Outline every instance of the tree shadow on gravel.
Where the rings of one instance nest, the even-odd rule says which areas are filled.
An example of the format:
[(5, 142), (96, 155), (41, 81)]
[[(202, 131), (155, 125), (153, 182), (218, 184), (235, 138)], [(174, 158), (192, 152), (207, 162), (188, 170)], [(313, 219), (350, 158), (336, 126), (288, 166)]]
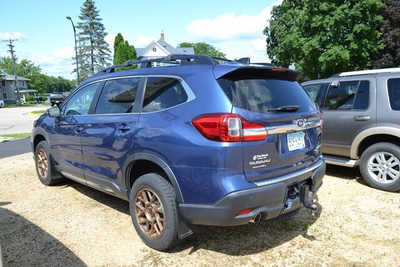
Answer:
[[(4, 267), (9, 266), (86, 266), (84, 262), (62, 243), (54, 237), (39, 227), (23, 217), (5, 208), (3, 208), (11, 202), (0, 202), (0, 241), (2, 258)], [(0, 259), (0, 267), (1, 265), (1, 257)]]
[[(278, 246), (293, 239), (298, 236), (302, 236), (311, 241), (313, 241), (318, 238), (308, 234), (308, 228), (319, 218), (322, 208), (320, 207), (319, 211), (313, 216), (309, 210), (302, 208), (299, 213), (291, 217), (274, 219), (267, 221), (263, 221), (258, 224), (253, 223), (245, 225), (232, 227), (189, 226), (196, 233), (182, 241), (174, 248), (169, 253), (175, 253), (190, 249), (189, 254), (195, 253), (199, 249), (211, 250), (230, 255), (246, 255), (258, 253)], [(71, 181), (70, 185), (79, 192), (109, 207), (129, 215), (129, 206), (128, 202), (106, 194), (96, 190)], [(135, 231), (133, 225), (131, 231)]]

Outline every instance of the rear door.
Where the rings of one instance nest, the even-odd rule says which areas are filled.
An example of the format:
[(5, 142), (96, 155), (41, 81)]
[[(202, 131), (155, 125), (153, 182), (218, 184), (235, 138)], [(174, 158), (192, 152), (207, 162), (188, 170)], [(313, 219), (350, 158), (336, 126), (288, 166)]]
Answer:
[(351, 79), (341, 80), (338, 87), (329, 86), (322, 109), (324, 116), (324, 134), (323, 153), (342, 156), (350, 156), (350, 148), (355, 136), (369, 125), (376, 123), (376, 106), (374, 101), (376, 95), (375, 86), (376, 84), (375, 79), (362, 78), (364, 79)]
[(321, 132), (319, 127), (320, 117), (315, 105), (300, 85), (292, 78), (282, 73), (266, 73), (262, 75), (253, 76), (251, 72), (241, 73), (236, 71), (223, 77), (218, 80), (220, 85), (231, 100), (233, 105), (232, 112), (238, 114), (248, 121), (264, 125), (267, 129), (268, 135), (266, 140), (242, 143), (243, 159), (243, 168), (248, 180), (252, 181), (279, 176), (310, 165), (319, 158), (318, 146)]
[(117, 194), (120, 192), (120, 186), (125, 186), (125, 181), (122, 176), (122, 166), (128, 156), (134, 151), (135, 141), (135, 136), (134, 136), (139, 115), (136, 111), (136, 98), (138, 90), (143, 84), (143, 78), (137, 77), (130, 77), (110, 80), (106, 82), (99, 96), (94, 113), (84, 125), (81, 136), (82, 140), (82, 150), (84, 161), (85, 177), (88, 184), (101, 190)]

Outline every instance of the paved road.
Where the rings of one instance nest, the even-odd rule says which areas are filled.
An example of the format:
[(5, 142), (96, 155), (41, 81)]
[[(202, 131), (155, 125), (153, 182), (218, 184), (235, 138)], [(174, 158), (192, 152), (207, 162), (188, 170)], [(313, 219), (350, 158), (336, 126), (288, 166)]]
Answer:
[(30, 143), (29, 138), (25, 138), (27, 139), (21, 139), (13, 141), (8, 142), (0, 143), (0, 159), (12, 156), (23, 154), (31, 151)]
[(29, 112), (40, 110), (44, 110), (48, 108), (48, 106), (37, 106), (33, 107), (29, 107), (7, 108), (0, 108), (0, 135), (31, 132), (33, 123), (33, 121), (38, 117), (29, 115), (28, 116)]

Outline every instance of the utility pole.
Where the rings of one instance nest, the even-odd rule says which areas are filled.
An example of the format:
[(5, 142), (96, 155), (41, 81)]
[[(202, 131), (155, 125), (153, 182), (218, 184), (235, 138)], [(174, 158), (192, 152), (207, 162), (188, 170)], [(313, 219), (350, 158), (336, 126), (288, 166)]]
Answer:
[(8, 51), (10, 52), (13, 63), (13, 69), (15, 81), (15, 89), (17, 92), (17, 96), (16, 100), (18, 105), (20, 105), (20, 94), (19, 89), (17, 85), (17, 81), (16, 64), (16, 59), (15, 55), (14, 44), (13, 43), (17, 40), (13, 39), (10, 39), (6, 42), (8, 42), (7, 47), (8, 45), (9, 49)]
[(73, 28), (75, 44), (75, 54), (76, 64), (77, 80), (77, 85), (79, 85), (80, 81), (79, 69), (78, 58), (78, 50), (77, 46), (76, 31), (72, 18), (69, 16), (67, 16), (66, 19), (71, 21), (71, 22)]

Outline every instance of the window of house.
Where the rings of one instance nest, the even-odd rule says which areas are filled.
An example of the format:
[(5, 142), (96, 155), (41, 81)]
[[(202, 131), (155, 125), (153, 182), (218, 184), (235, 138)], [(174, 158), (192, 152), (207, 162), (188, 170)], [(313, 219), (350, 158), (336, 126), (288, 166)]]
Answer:
[(153, 47), (152, 50), (154, 52), (158, 51), (157, 50), (156, 47)]
[(368, 108), (369, 104), (369, 81), (344, 81), (340, 83), (339, 87), (329, 87), (327, 95), (325, 101), (324, 107), (329, 110), (364, 110)]
[(396, 78), (398, 79), (389, 79), (388, 82), (388, 91), (391, 108), (394, 110), (400, 110), (400, 78)]
[(172, 107), (178, 105), (187, 101), (188, 97), (181, 83), (178, 79), (165, 77), (150, 77), (147, 81), (144, 99), (143, 104), (143, 112), (151, 112), (158, 111)]
[(86, 115), (88, 114), (95, 95), (98, 87), (98, 83), (94, 83), (94, 84), (89, 85), (81, 89), (74, 95), (69, 99), (67, 103), (63, 108), (63, 112), (61, 113), (65, 115), (66, 116), (81, 115)]
[(107, 81), (103, 89), (96, 107), (96, 114), (128, 113), (132, 111), (134, 105), (139, 84), (141, 78), (126, 78), (124, 79), (119, 79)]
[(6, 81), (4, 79), (2, 82), (2, 86), (5, 87), (6, 83)]

